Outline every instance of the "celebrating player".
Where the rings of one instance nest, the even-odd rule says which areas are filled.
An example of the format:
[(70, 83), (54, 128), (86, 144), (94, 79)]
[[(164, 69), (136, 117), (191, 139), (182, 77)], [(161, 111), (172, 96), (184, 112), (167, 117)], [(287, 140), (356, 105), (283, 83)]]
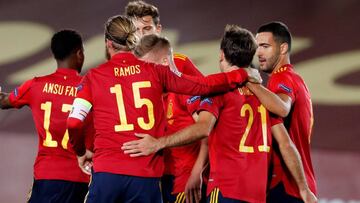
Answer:
[[(185, 201), (185, 196), (191, 199), (190, 194), (198, 194), (201, 190), (201, 174), (202, 168), (196, 167), (193, 168), (195, 162), (201, 162), (205, 161), (202, 156), (198, 156), (201, 150), (201, 154), (207, 153), (205, 144), (200, 144), (200, 141), (186, 146), (164, 149), (164, 154), (165, 170), (161, 182), (163, 197), (164, 202), (174, 202), (176, 201), (180, 203)], [(167, 117), (167, 121), (166, 134), (171, 134), (185, 127), (194, 123), (195, 111), (200, 102), (200, 96), (191, 96), (172, 93), (168, 93), (164, 95), (164, 106)], [(126, 7), (125, 12), (127, 16), (131, 17), (137, 29), (137, 36), (142, 37), (151, 34), (160, 35), (162, 30), (160, 22), (160, 15), (158, 10), (155, 6), (142, 1), (130, 1)], [(187, 56), (180, 54), (174, 54), (174, 61), (179, 71), (185, 74), (196, 76), (202, 76), (202, 75)], [(167, 64), (166, 57), (159, 62)], [(205, 201), (205, 193), (203, 197)], [(204, 139), (203, 143), (207, 141)]]
[[(141, 140), (128, 142), (123, 145), (122, 149), (133, 157), (137, 157), (150, 154), (162, 148), (186, 144), (200, 138), (208, 136), (213, 128), (209, 138), (210, 158), (210, 175), (208, 189), (209, 196), (207, 201), (214, 202), (265, 202), (268, 170), (271, 148), (271, 131), (279, 144), (281, 153), (284, 157), (286, 164), (297, 179), (305, 179), (301, 170), (301, 161), (297, 155), (296, 149), (288, 137), (286, 130), (282, 124), (275, 125), (270, 129), (270, 120), (267, 112), (260, 102), (245, 86), (225, 94), (202, 100), (200, 108), (199, 119), (197, 123), (172, 135), (156, 139), (148, 135), (140, 134)], [(237, 26), (227, 26), (221, 44), (220, 69), (225, 72), (233, 70), (233, 65), (245, 67), (250, 65), (256, 49), (256, 43), (250, 32)], [(255, 176), (257, 181), (253, 180)]]
[(82, 39), (80, 35), (75, 31), (71, 30), (64, 30), (57, 33), (52, 37), (51, 44), (51, 49), (57, 64), (57, 68), (56, 72), (49, 75), (35, 78), (24, 83), (9, 94), (0, 91), (0, 106), (2, 109), (13, 108), (20, 108), (26, 105), (30, 107), (39, 137), (39, 143), (38, 154), (34, 166), (34, 181), (29, 202), (55, 202), (64, 203), (83, 202), (88, 188), (89, 176), (82, 172), (78, 166), (77, 159), (71, 147), (68, 143), (69, 137), (66, 128), (66, 123), (68, 115), (71, 110), (73, 101), (77, 94), (76, 86), (81, 80), (80, 74), (83, 65), (84, 57)]
[[(131, 20), (124, 16), (113, 16), (105, 23), (105, 40), (109, 61), (89, 71), (79, 86), (77, 97), (74, 101), (73, 110), (69, 116), (68, 123), (69, 134), (77, 154), (80, 166), (84, 168), (86, 163), (93, 159), (93, 174), (86, 202), (126, 202), (130, 201), (139, 202), (161, 202), (161, 195), (159, 185), (159, 178), (162, 174), (163, 166), (163, 161), (160, 153), (134, 159), (123, 153), (121, 149), (122, 144), (135, 138), (134, 132), (155, 134), (160, 136), (164, 136), (164, 112), (162, 104), (162, 95), (164, 91), (172, 91), (187, 94), (207, 94), (227, 91), (248, 80), (260, 81), (258, 73), (248, 70), (250, 74), (256, 77), (249, 77), (247, 72), (243, 70), (236, 70), (232, 72), (212, 75), (205, 78), (192, 77), (178, 72), (174, 73), (170, 71), (168, 67), (145, 62), (138, 59), (131, 53), (137, 42), (136, 29)], [(88, 151), (78, 130), (82, 128), (83, 121), (92, 108), (94, 115), (94, 125), (96, 132), (94, 147), (94, 155)]]
[(273, 162), (274, 168), (271, 184), (271, 189), (268, 198), (268, 202), (284, 203), (301, 202), (317, 202), (316, 197), (312, 194), (308, 192), (309, 188), (316, 195), (316, 183), (310, 155), (310, 141), (313, 122), (313, 115), (310, 94), (306, 85), (301, 76), (296, 73), (290, 63), (291, 39), (291, 35), (286, 25), (280, 22), (271, 22), (261, 26), (257, 32), (256, 39), (258, 46), (257, 54), (260, 64), (260, 69), (270, 75), (267, 86), (269, 90), (262, 86), (248, 83), (248, 86), (257, 96), (268, 110), (284, 118), (283, 121), (289, 133), (291, 139), (296, 146), (300, 154), (303, 165), (308, 186), (299, 189), (297, 183), (300, 181), (293, 178), (289, 170), (284, 164), (283, 158), (279, 154), (278, 147), (274, 146), (275, 158)]

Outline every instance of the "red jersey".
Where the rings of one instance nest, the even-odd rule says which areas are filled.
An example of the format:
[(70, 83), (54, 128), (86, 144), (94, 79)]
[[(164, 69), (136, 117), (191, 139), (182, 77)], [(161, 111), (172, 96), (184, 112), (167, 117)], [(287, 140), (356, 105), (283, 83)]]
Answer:
[(66, 68), (59, 68), (55, 73), (41, 77), (37, 77), (26, 82), (12, 92), (9, 96), (10, 103), (13, 107), (20, 108), (25, 105), (30, 107), (38, 134), (39, 138), (38, 149), (38, 154), (35, 161), (34, 168), (34, 178), (37, 180), (43, 179), (60, 180), (79, 182), (89, 182), (89, 176), (82, 172), (78, 165), (77, 158), (68, 142), (69, 136), (66, 127), (67, 118), (71, 110), (73, 101), (77, 94), (76, 87), (81, 80), (81, 78), (76, 71)]
[[(307, 182), (311, 191), (315, 194), (317, 193), (315, 178), (310, 155), (310, 144), (311, 132), (313, 124), (313, 116), (312, 105), (309, 91), (303, 80), (298, 74), (294, 72), (292, 65), (287, 64), (271, 74), (268, 83), (268, 89), (277, 94), (281, 93), (289, 96), (292, 100), (292, 106), (289, 115), (283, 119), (285, 127), (287, 128), (290, 137), (296, 146), (301, 156)], [(279, 150), (275, 146), (274, 151), (274, 171), (272, 176), (271, 187), (273, 187), (282, 181), (285, 187), (286, 192), (290, 195), (300, 198), (299, 190), (296, 183), (287, 167), (280, 157), (281, 157)]]
[(210, 175), (207, 188), (207, 195), (215, 188), (219, 188), (224, 197), (254, 203), (264, 203), (266, 200), (266, 192), (268, 172), (268, 167), (270, 163), (270, 147), (272, 142), (270, 118), (266, 109), (261, 104), (257, 97), (250, 92), (245, 86), (237, 90), (234, 90), (225, 94), (202, 100), (200, 106), (199, 111), (205, 110), (213, 114), (218, 119), (209, 137), (209, 145)]
[[(132, 158), (121, 150), (123, 143), (133, 140), (137, 138), (133, 133), (146, 133), (156, 137), (164, 136), (166, 120), (162, 98), (163, 92), (169, 91), (188, 94), (207, 94), (217, 91), (224, 91), (236, 87), (237, 84), (245, 80), (247, 76), (245, 71), (230, 72), (230, 74), (219, 74), (210, 76), (206, 78), (196, 78), (185, 75), (172, 73), (168, 67), (145, 62), (138, 59), (131, 53), (126, 53), (122, 52), (115, 55), (107, 62), (96, 68), (90, 70), (83, 80), (79, 88), (78, 97), (86, 100), (92, 104), (94, 120), (94, 125), (96, 132), (94, 146), (95, 153), (93, 159), (95, 172), (107, 172), (111, 173), (144, 177), (159, 177), (162, 175), (164, 166), (162, 152), (143, 157)], [(78, 143), (75, 139), (74, 143)]]
[[(169, 148), (164, 149), (164, 156), (165, 170), (164, 174), (170, 174), (175, 176), (172, 193), (184, 192), (186, 184), (190, 176), (194, 164), (198, 156), (201, 141), (199, 141), (185, 146)], [(167, 117), (167, 122), (166, 135), (169, 135), (178, 131), (194, 123), (192, 115), (197, 109), (200, 102), (200, 96), (192, 96), (169, 93), (164, 98), (164, 104)], [(176, 65), (179, 71), (185, 74), (197, 76), (204, 76), (197, 69), (187, 56), (175, 54), (174, 59)]]

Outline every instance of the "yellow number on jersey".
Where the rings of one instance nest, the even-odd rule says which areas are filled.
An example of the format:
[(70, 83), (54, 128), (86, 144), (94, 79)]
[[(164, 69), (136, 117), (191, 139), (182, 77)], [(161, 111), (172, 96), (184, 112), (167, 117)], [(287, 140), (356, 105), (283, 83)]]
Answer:
[[(135, 108), (140, 108), (144, 105), (147, 107), (148, 111), (148, 118), (149, 122), (147, 123), (146, 123), (144, 118), (143, 117), (137, 118), (138, 125), (143, 129), (146, 130), (153, 128), (155, 121), (153, 106), (153, 104), (149, 99), (140, 97), (140, 89), (143, 88), (147, 88), (151, 87), (151, 85), (150, 81), (143, 81), (139, 82), (134, 82), (132, 85), (133, 94), (134, 98)], [(119, 114), (120, 118), (120, 125), (115, 125), (114, 130), (115, 128), (115, 132), (125, 131), (129, 131), (134, 130), (134, 125), (127, 122), (127, 118), (125, 108), (124, 102), (121, 85), (120, 84), (116, 84), (115, 86), (110, 88), (110, 92), (116, 95), (116, 100)]]
[[(43, 146), (48, 147), (57, 147), (58, 145), (57, 141), (53, 140), (49, 129), (50, 127), (50, 120), (51, 114), (52, 102), (48, 102), (50, 101), (41, 104), (41, 110), (43, 110), (45, 111), (44, 116), (44, 124), (43, 126), (45, 130), (46, 134), (45, 140), (43, 142)], [(69, 135), (67, 129), (62, 140), (62, 147), (65, 149), (67, 149), (68, 139), (69, 141)], [(62, 107), (62, 112), (66, 113), (71, 111), (72, 105), (68, 104), (63, 104)]]
[[(249, 114), (248, 122), (244, 133), (240, 141), (239, 151), (241, 152), (250, 153), (254, 153), (254, 147), (250, 146), (245, 146), (245, 143), (253, 123), (254, 118), (253, 111), (253, 110), (249, 104), (244, 104), (241, 109), (240, 116), (245, 117), (247, 111)], [(260, 114), (262, 127), (263, 145), (258, 146), (258, 150), (261, 152), (269, 152), (270, 150), (270, 146), (267, 146), (267, 133), (266, 110), (263, 105), (260, 105), (257, 109)]]

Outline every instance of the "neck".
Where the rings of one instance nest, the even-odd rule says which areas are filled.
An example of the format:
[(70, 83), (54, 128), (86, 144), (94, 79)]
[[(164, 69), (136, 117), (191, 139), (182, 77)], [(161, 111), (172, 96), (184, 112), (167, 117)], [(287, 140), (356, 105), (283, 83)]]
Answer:
[(75, 68), (77, 67), (72, 63), (66, 60), (64, 61), (57, 61), (57, 67), (60, 68), (65, 68), (74, 70), (79, 71)]
[(288, 54), (280, 56), (278, 61), (275, 67), (272, 72), (274, 72), (281, 68), (283, 66), (287, 64), (290, 64), (290, 58)]

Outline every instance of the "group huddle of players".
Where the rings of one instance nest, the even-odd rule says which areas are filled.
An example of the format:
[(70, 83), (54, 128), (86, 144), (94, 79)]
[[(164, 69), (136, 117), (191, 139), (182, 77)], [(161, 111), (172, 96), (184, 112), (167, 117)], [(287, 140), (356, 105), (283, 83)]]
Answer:
[[(236, 25), (226, 25), (220, 44), (219, 68), (222, 72), (204, 77), (186, 55), (173, 54), (169, 40), (160, 36), (161, 28), (158, 8), (143, 1), (130, 1), (125, 9), (125, 14), (111, 17), (105, 24), (106, 62), (90, 69), (84, 77), (79, 75), (85, 59), (81, 35), (73, 30), (63, 30), (54, 34), (51, 41), (51, 50), (57, 63), (57, 71), (47, 76), (36, 77), (27, 81), (8, 94), (0, 90), (0, 105), (2, 109), (30, 106), (39, 137), (39, 148), (34, 167), (34, 180), (28, 202), (36, 202), (153, 203), (208, 202), (295, 203), (300, 202), (317, 203), (315, 178), (310, 156), (310, 141), (313, 118), (310, 94), (303, 80), (295, 71), (290, 63), (291, 35), (286, 25), (280, 22), (270, 22), (259, 27), (255, 37), (247, 30)], [(258, 57), (260, 70), (270, 75), (267, 87), (261, 85), (262, 80), (257, 69), (250, 68), (254, 56)]]

